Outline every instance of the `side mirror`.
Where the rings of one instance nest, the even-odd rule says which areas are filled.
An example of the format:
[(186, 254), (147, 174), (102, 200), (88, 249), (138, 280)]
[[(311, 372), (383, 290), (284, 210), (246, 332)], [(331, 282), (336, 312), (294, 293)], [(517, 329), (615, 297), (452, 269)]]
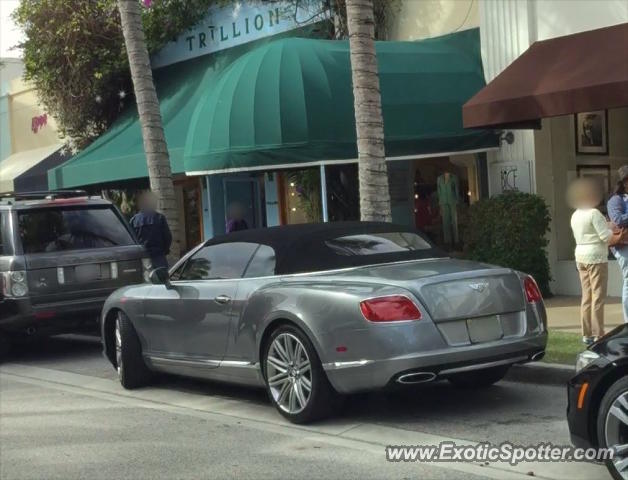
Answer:
[(164, 267), (160, 267), (153, 270), (150, 274), (150, 280), (152, 284), (159, 285), (165, 285), (168, 289), (172, 288), (170, 281), (168, 269)]

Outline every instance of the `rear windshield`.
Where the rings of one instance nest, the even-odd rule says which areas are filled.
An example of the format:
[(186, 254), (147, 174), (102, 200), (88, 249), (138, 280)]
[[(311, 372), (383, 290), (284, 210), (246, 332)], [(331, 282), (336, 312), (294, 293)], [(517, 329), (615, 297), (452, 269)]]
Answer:
[(24, 253), (39, 253), (102, 248), (131, 245), (135, 243), (131, 235), (121, 220), (111, 208), (49, 208), (37, 210), (30, 210), (18, 213), (20, 235)]
[(446, 257), (445, 253), (437, 248), (419, 232), (415, 232), (411, 230), (376, 231), (368, 231), (368, 225), (355, 232), (342, 232), (335, 236), (315, 236), (294, 242), (294, 248), (279, 248), (277, 254), (277, 264), (274, 271), (279, 275), (342, 269), (354, 267), (371, 266), (395, 262), (410, 261)]
[(334, 253), (344, 256), (362, 256), (400, 252), (404, 252), (422, 250), (428, 250), (432, 248), (430, 244), (416, 233), (408, 232), (385, 232), (381, 233), (374, 233), (345, 236), (326, 241), (325, 243)]

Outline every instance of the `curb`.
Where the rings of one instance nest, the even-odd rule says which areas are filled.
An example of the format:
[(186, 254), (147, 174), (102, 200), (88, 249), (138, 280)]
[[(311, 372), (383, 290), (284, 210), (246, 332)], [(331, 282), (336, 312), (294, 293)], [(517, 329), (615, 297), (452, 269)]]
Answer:
[(545, 385), (566, 385), (569, 380), (575, 375), (575, 370), (573, 366), (553, 363), (536, 362), (512, 366), (504, 380), (527, 383), (531, 383)]

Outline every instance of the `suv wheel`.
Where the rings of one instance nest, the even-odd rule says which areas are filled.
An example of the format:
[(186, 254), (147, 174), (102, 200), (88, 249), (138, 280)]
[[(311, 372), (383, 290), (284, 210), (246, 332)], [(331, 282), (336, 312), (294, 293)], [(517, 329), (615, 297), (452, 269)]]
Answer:
[(122, 386), (127, 389), (134, 389), (148, 384), (151, 378), (151, 373), (143, 360), (140, 341), (132, 324), (126, 315), (119, 311), (115, 323), (115, 331), (116, 365), (119, 379)]
[(449, 380), (454, 386), (462, 388), (480, 388), (487, 387), (501, 380), (505, 376), (511, 365), (506, 365), (473, 371), (457, 374), (449, 378)]
[(338, 405), (338, 395), (334, 390), (327, 378), (317, 354), (311, 342), (301, 330), (291, 325), (283, 325), (274, 331), (266, 345), (263, 356), (264, 375), (269, 396), (271, 400), (281, 415), (294, 423), (306, 423), (330, 415), (334, 407)]
[(607, 460), (606, 465), (613, 478), (617, 480), (628, 480), (628, 449), (626, 445), (628, 441), (628, 377), (624, 377), (613, 384), (603, 397), (598, 411), (597, 424), (597, 436), (599, 440), (599, 448), (613, 448), (615, 452), (612, 460)]

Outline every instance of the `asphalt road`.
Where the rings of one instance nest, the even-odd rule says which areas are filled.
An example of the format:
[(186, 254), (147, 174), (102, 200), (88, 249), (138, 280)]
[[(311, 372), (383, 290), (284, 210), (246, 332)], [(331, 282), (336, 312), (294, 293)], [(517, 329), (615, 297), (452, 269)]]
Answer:
[(490, 478), (605, 479), (610, 478), (602, 466), (582, 463), (523, 463), (518, 465), (465, 463), (388, 463), (384, 455), (385, 445), (437, 444), (448, 439), (462, 444), (488, 441), (495, 444), (507, 441), (524, 446), (548, 442), (558, 445), (570, 445), (565, 419), (566, 397), (563, 387), (505, 381), (481, 391), (458, 390), (443, 382), (397, 392), (379, 392), (349, 397), (336, 418), (308, 427), (289, 425), (274, 411), (263, 391), (173, 377), (162, 377), (154, 387), (128, 392), (118, 385), (114, 369), (103, 359), (97, 339), (65, 337), (21, 349), (0, 367), (0, 479), (104, 478), (406, 478), (443, 479), (463, 477), (467, 480)]

